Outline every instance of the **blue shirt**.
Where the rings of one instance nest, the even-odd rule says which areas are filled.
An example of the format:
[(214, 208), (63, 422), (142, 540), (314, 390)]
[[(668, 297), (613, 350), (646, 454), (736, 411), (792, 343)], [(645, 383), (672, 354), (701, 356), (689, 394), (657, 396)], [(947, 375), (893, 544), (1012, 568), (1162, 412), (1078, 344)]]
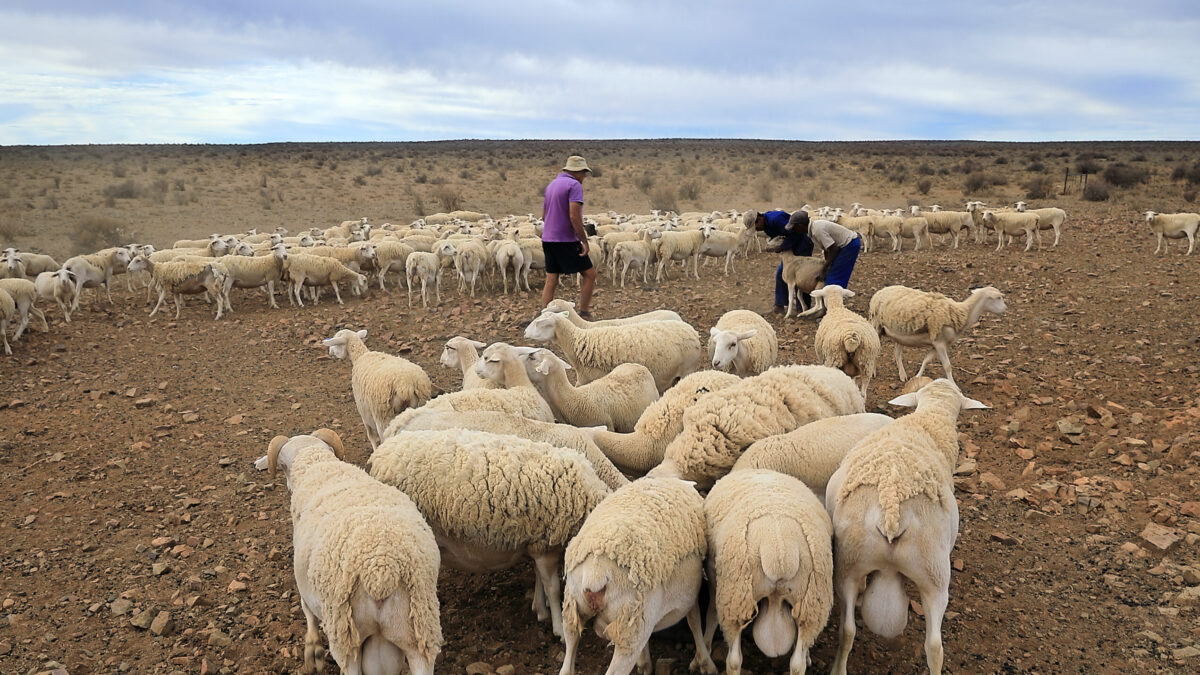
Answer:
[(808, 256), (812, 254), (813, 244), (810, 238), (806, 235), (798, 232), (788, 231), (786, 227), (790, 219), (790, 214), (785, 211), (769, 211), (762, 214), (764, 218), (764, 231), (770, 238), (783, 237), (784, 241), (781, 250), (790, 250), (796, 256)]

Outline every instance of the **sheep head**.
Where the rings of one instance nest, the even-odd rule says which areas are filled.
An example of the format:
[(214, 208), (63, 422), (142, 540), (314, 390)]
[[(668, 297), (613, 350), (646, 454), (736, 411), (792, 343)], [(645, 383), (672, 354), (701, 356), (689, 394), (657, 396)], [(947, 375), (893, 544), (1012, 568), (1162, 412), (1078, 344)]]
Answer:
[(918, 408), (921, 401), (927, 399), (936, 399), (940, 401), (952, 400), (956, 402), (959, 410), (978, 409), (989, 409), (989, 407), (981, 402), (964, 396), (953, 381), (945, 378), (939, 378), (921, 387), (915, 392), (903, 394), (888, 402), (893, 405)]
[(714, 327), (710, 329), (710, 340), (713, 347), (712, 367), (719, 370), (728, 370), (732, 365), (739, 351), (740, 343), (753, 337), (758, 333), (756, 329), (738, 332), (739, 331), (720, 330)]
[(355, 337), (359, 342), (365, 340), (368, 332), (364, 329), (356, 332), (348, 329), (341, 329), (334, 336), (323, 341), (324, 346), (328, 347), (331, 356), (338, 359), (344, 359), (348, 357), (349, 353), (348, 345)]
[(542, 311), (544, 312), (534, 319), (527, 327), (525, 331), (524, 336), (528, 339), (544, 342), (548, 342), (555, 339), (560, 319), (564, 320), (569, 318), (569, 312)]

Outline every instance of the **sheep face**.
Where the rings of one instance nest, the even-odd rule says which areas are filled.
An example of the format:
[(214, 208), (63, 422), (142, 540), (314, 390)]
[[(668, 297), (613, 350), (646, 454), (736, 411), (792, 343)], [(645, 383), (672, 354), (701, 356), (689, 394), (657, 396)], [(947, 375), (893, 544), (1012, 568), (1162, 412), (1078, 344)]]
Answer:
[[(329, 350), (331, 356), (338, 359), (344, 359), (348, 357), (348, 343), (351, 335), (355, 335), (355, 332), (347, 329), (341, 329), (334, 337), (323, 340), (323, 343)], [(359, 340), (365, 340), (367, 334), (367, 330), (360, 330), (356, 333)]]
[(532, 321), (526, 329), (524, 334), (527, 339), (543, 342), (548, 342), (554, 340), (556, 334), (558, 322), (557, 315), (567, 319), (568, 312), (544, 312)]
[(974, 289), (972, 295), (981, 294), (983, 297), (981, 301), (984, 311), (993, 313), (999, 315), (1003, 315), (1006, 311), (1006, 305), (1003, 298), (1003, 294), (997, 289), (991, 286), (987, 286), (982, 288)]
[(753, 329), (741, 332), (731, 331), (723, 331), (713, 327), (710, 331), (710, 336), (713, 347), (712, 365), (714, 369), (726, 371), (731, 367), (739, 352), (739, 346), (742, 341), (747, 340), (757, 334), (757, 330)]
[(510, 346), (504, 343), (495, 343), (485, 349), (481, 357), (475, 364), (475, 373), (480, 377), (497, 382), (504, 383), (504, 361), (505, 352), (512, 350)]
[(546, 349), (536, 349), (529, 352), (526, 356), (526, 361), (532, 368), (527, 367), (527, 371), (531, 370), (539, 376), (544, 377), (558, 369), (566, 370), (571, 368), (571, 366), (557, 357), (554, 353)]
[(139, 255), (129, 262), (127, 269), (130, 272), (134, 272), (148, 269), (148, 258), (144, 255)]

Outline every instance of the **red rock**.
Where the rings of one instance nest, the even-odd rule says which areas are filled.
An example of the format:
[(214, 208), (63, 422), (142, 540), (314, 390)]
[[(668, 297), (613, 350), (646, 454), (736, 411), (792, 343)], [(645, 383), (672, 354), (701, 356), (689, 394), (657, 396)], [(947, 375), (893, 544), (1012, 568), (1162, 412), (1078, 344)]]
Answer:
[(1140, 534), (1141, 538), (1162, 551), (1167, 551), (1179, 541), (1183, 538), (1176, 529), (1167, 527), (1156, 523), (1148, 523)]

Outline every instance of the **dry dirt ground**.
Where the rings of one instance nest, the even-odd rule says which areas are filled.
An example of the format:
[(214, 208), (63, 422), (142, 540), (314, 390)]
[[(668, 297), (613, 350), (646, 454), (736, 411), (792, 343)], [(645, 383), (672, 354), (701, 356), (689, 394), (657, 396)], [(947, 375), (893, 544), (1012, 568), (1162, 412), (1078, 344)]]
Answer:
[[(261, 295), (234, 297), (236, 313), (219, 323), (202, 303), (190, 302), (177, 322), (167, 313), (148, 320), (144, 295), (126, 293), (121, 279), (113, 307), (89, 297), (71, 325), (50, 310), (50, 333), (31, 331), (0, 364), (7, 390), (0, 402), (0, 541), (0, 673), (34, 673), (61, 665), (70, 672), (293, 672), (301, 665), (304, 625), (292, 579), (287, 489), (251, 466), (273, 436), (331, 426), (346, 437), (350, 461), (363, 464), (368, 446), (349, 391), (349, 365), (331, 360), (318, 342), (342, 327), (367, 328), (371, 347), (402, 355), (423, 366), (442, 390), (457, 388), (459, 376), (436, 363), (444, 340), (456, 334), (523, 344), (522, 326), (536, 311), (535, 296), (486, 293), (474, 301), (449, 288), (440, 308), (409, 308), (402, 292), (296, 309), (267, 310)], [(1009, 310), (1004, 317), (988, 316), (952, 350), (957, 376), (966, 393), (993, 407), (962, 414), (958, 494), (962, 516), (944, 636), (947, 670), (954, 672), (1196, 672), (1200, 667), (1197, 609), (1200, 566), (1200, 319), (1200, 256), (1184, 257), (1177, 242), (1168, 256), (1151, 257), (1152, 242), (1126, 203), (1093, 205), (1068, 196), (1058, 201), (1072, 214), (1058, 250), (993, 252), (994, 244), (863, 255), (853, 278), (851, 307), (864, 313), (871, 292), (897, 282), (962, 298), (972, 285), (992, 284), (1004, 291)], [(459, 674), (476, 661), (525, 673), (554, 673), (561, 666), (562, 646), (529, 610), (532, 570), (526, 564), (502, 574), (470, 575), (444, 570), (439, 587), (445, 642), (437, 670)], [(759, 254), (737, 261), (737, 272), (725, 279), (715, 267), (701, 268), (701, 278), (614, 290), (604, 278), (594, 307), (601, 318), (670, 307), (703, 332), (730, 308), (769, 309), (775, 256)], [(860, 630), (851, 659), (852, 673), (923, 673), (923, 620), (915, 603), (903, 636), (887, 642)], [(811, 363), (815, 322), (770, 318), (781, 338), (780, 363)], [(652, 637), (651, 654), (684, 670), (693, 653), (683, 625)], [(903, 414), (885, 403), (900, 387), (887, 344), (867, 409)], [(579, 672), (602, 672), (610, 652), (591, 631), (584, 636)], [(811, 654), (815, 671), (827, 671), (837, 645), (836, 619), (832, 619)], [(756, 674), (786, 672), (786, 659), (767, 659), (748, 646), (745, 669)], [(47, 175), (0, 152), (0, 167), (43, 181)], [(171, 219), (159, 238), (212, 230)], [(746, 208), (758, 202), (749, 189), (721, 206)], [(341, 204), (340, 214), (385, 219), (362, 206)], [(213, 205), (210, 218), (231, 233), (233, 217)], [(143, 233), (157, 231), (133, 209), (125, 212)], [(301, 209), (288, 215), (305, 226), (331, 219), (305, 219)], [(17, 245), (37, 245), (37, 232), (26, 233)], [(920, 354), (907, 351), (910, 373)]]

